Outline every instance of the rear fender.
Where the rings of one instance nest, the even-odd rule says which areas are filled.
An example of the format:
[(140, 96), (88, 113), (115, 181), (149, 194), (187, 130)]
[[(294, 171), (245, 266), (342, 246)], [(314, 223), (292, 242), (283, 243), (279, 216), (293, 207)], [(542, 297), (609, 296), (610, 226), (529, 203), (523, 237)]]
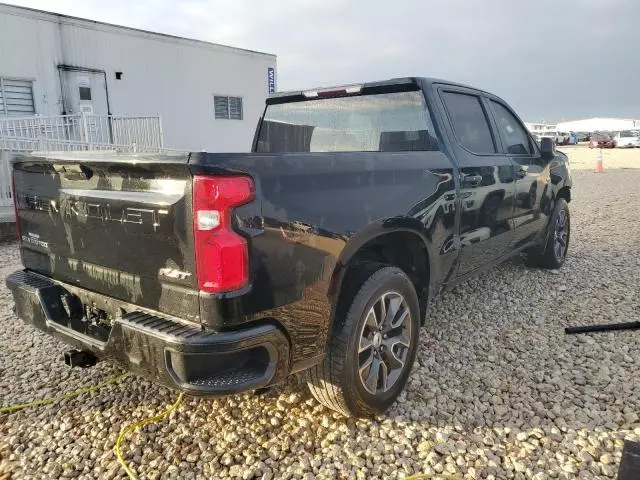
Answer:
[(429, 254), (429, 259), (433, 256), (431, 241), (424, 232), (422, 223), (415, 219), (404, 217), (395, 217), (387, 219), (375, 221), (367, 225), (354, 235), (350, 239), (339, 256), (336, 267), (347, 265), (356, 253), (364, 246), (376, 238), (390, 233), (407, 232), (417, 235), (423, 242)]
[(343, 289), (345, 276), (352, 261), (359, 253), (376, 239), (392, 233), (408, 233), (416, 236), (425, 247), (427, 256), (427, 264), (423, 267), (429, 270), (428, 297), (432, 296), (434, 289), (433, 279), (439, 278), (440, 273), (436, 264), (430, 260), (437, 257), (432, 243), (424, 231), (422, 223), (415, 219), (403, 217), (395, 217), (370, 223), (350, 238), (341, 253), (334, 268), (329, 286), (328, 296), (331, 300), (331, 320), (329, 324), (333, 325), (337, 309), (339, 296)]

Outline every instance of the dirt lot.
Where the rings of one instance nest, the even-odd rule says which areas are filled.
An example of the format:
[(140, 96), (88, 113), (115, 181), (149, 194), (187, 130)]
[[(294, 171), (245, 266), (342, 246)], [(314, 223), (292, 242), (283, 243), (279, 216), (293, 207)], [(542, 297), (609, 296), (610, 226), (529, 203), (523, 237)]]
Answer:
[(580, 144), (575, 146), (560, 146), (558, 149), (568, 155), (571, 165), (573, 169), (588, 170), (595, 170), (596, 163), (602, 153), (603, 163), (605, 170), (609, 169), (630, 168), (640, 168), (640, 149), (636, 148), (614, 149), (591, 149), (585, 144)]
[[(581, 147), (567, 147), (576, 181), (571, 204), (572, 234), (568, 263), (558, 272), (526, 269), (520, 260), (513, 260), (445, 295), (431, 307), (414, 370), (405, 393), (388, 414), (374, 420), (344, 420), (317, 404), (296, 380), (262, 396), (241, 395), (214, 401), (189, 399), (167, 419), (130, 436), (124, 448), (128, 461), (143, 478), (401, 478), (412, 473), (438, 473), (453, 478), (615, 478), (624, 439), (640, 440), (640, 331), (565, 336), (564, 325), (640, 320), (640, 169), (620, 169), (640, 166), (640, 150), (604, 152), (606, 174), (591, 173), (597, 152)], [(49, 405), (0, 416), (0, 451), (15, 478), (119, 478), (125, 476), (112, 451), (116, 436), (124, 425), (160, 411), (176, 399), (175, 393), (131, 376), (118, 384), (87, 395)], [(122, 372), (104, 362), (89, 370), (68, 370), (59, 358), (65, 346), (22, 324), (13, 316), (8, 291), (0, 286), (0, 404), (6, 405), (63, 393), (104, 381)], [(19, 267), (15, 245), (0, 245), (0, 276)]]

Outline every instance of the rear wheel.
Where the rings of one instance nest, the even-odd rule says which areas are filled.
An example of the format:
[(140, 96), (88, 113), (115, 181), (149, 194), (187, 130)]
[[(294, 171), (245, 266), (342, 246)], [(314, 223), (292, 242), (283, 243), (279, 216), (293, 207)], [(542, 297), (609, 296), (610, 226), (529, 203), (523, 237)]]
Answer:
[(550, 220), (548, 236), (545, 245), (531, 249), (526, 252), (526, 262), (528, 266), (553, 269), (557, 269), (561, 267), (565, 261), (569, 245), (570, 235), (570, 217), (568, 205), (564, 198), (558, 198)]
[(347, 300), (349, 304), (345, 318), (335, 318), (335, 328), (328, 342), (326, 355), (324, 361), (309, 371), (308, 384), (311, 392), (320, 403), (347, 416), (367, 416), (383, 412), (394, 402), (404, 387), (415, 357), (420, 325), (420, 312), (417, 294), (411, 281), (403, 271), (395, 267), (377, 264), (367, 264), (363, 268), (371, 274)]

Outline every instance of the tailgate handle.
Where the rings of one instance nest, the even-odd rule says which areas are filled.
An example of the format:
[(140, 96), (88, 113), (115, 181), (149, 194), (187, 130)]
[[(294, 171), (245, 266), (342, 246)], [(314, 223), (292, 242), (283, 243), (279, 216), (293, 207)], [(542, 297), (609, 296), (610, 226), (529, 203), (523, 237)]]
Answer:
[(93, 175), (92, 169), (84, 165), (74, 164), (54, 164), (53, 167), (56, 172), (62, 177), (69, 180), (89, 180)]

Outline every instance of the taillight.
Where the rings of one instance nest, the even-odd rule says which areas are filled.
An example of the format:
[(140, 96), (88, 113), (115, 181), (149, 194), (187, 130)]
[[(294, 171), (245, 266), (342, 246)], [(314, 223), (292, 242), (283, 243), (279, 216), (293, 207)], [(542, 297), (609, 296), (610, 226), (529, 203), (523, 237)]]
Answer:
[(249, 283), (249, 255), (247, 241), (232, 229), (232, 212), (233, 208), (250, 202), (255, 196), (255, 188), (251, 178), (244, 176), (228, 177), (206, 176), (193, 176), (193, 201), (194, 241), (198, 286), (201, 291), (212, 293), (219, 293), (238, 289)]
[(11, 191), (14, 209), (15, 219), (15, 229), (18, 243), (22, 241), (21, 236), (20, 224), (18, 214), (18, 202), (16, 193), (15, 182), (15, 170), (12, 174), (12, 191)]

